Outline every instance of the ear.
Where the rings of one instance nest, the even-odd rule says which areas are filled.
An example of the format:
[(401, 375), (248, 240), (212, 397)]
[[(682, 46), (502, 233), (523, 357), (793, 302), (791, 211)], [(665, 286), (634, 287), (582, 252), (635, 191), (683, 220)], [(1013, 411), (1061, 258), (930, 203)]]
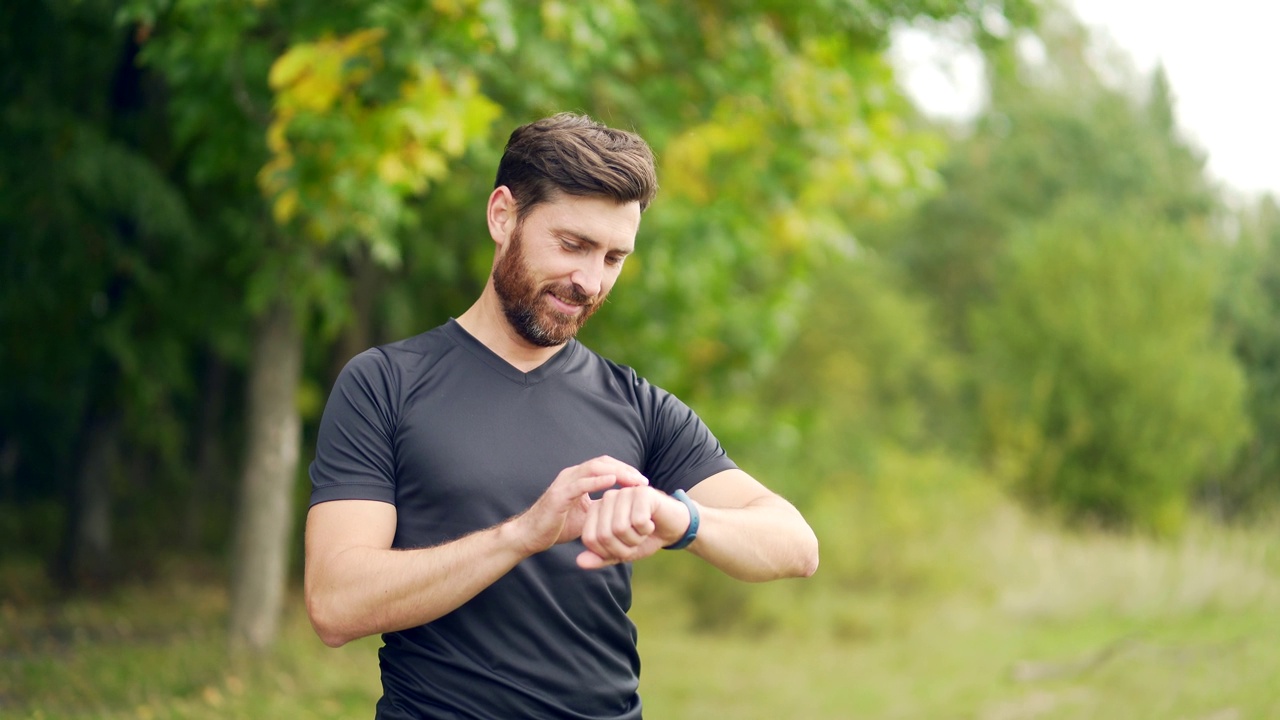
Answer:
[(487, 221), (492, 240), (500, 247), (504, 247), (517, 225), (517, 204), (508, 187), (504, 186), (497, 187), (490, 195), (487, 208)]

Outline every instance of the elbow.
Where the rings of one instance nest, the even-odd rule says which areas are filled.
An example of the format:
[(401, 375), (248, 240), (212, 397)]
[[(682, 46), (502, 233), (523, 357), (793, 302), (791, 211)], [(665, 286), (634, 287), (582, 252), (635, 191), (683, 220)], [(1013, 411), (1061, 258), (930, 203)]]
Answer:
[(818, 568), (819, 562), (819, 544), (816, 536), (811, 533), (801, 554), (797, 575), (797, 577), (808, 578), (815, 574)]
[(313, 627), (323, 644), (330, 648), (340, 648), (352, 639), (347, 636), (322, 627), (313, 622)]
[(331, 604), (326, 604), (313, 593), (307, 591), (306, 598), (306, 608), (309, 620), (319, 639), (327, 646), (333, 648), (338, 648), (355, 639), (354, 635), (344, 631), (342, 625), (331, 610)]
[(786, 550), (774, 556), (773, 562), (760, 565), (753, 570), (740, 574), (729, 573), (739, 579), (750, 582), (759, 582), (795, 578), (808, 578), (816, 573), (819, 563), (818, 540), (811, 531), (800, 537), (794, 537)]
[(811, 556), (807, 558), (800, 570), (798, 577), (807, 578), (813, 576), (818, 569), (819, 561), (818, 553), (815, 551)]

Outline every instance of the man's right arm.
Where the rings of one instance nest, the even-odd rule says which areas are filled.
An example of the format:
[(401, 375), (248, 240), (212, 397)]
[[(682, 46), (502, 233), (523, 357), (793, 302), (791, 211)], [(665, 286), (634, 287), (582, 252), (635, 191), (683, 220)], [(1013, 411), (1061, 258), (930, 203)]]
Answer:
[(524, 558), (580, 536), (590, 501), (589, 494), (617, 485), (627, 486), (648, 484), (639, 471), (613, 458), (600, 457), (562, 471), (531, 509), (500, 524), (433, 547), (405, 550), (391, 549), (397, 523), (396, 507), (386, 502), (363, 500), (337, 500), (315, 504), (308, 513), (305, 542), (305, 593), (308, 616), (324, 644), (335, 647), (362, 636), (405, 629), (430, 622), (456, 609), (512, 569)]
[(508, 522), (439, 546), (403, 551), (390, 549), (396, 525), (396, 507), (380, 501), (342, 500), (313, 505), (307, 517), (306, 536), (305, 593), (308, 613), (317, 634), (331, 648), (370, 634), (398, 630), (429, 622), (461, 605), (515, 566), (524, 556)]

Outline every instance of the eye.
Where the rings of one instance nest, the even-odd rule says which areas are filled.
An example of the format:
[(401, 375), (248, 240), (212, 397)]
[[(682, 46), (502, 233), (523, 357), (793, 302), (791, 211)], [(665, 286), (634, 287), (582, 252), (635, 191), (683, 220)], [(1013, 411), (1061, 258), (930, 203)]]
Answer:
[(615, 255), (611, 254), (606, 256), (606, 264), (613, 266), (618, 266), (622, 265), (625, 259), (625, 255)]

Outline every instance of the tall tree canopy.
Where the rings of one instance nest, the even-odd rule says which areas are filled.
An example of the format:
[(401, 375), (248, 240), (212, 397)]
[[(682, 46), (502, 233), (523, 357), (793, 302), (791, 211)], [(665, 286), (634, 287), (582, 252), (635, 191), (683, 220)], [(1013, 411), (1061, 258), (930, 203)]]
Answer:
[[(236, 520), (232, 617), (235, 637), (255, 648), (269, 644), (280, 601), (297, 503), (302, 421), (316, 414), (335, 367), (365, 344), (425, 329), (466, 307), (489, 267), (482, 208), (506, 133), (517, 124), (560, 110), (578, 110), (643, 133), (659, 156), (663, 190), (606, 318), (590, 326), (587, 340), (687, 397), (713, 398), (759, 375), (796, 330), (814, 269), (851, 248), (853, 218), (887, 212), (929, 183), (941, 146), (911, 124), (884, 53), (892, 24), (917, 18), (954, 19), (981, 37), (993, 16), (1029, 23), (1035, 3), (952, 0), (694, 3), (419, 0), (328, 3), (311, 0), (129, 0), (119, 3), (43, 0), (4, 8), (5, 153), (0, 153), (0, 225), (5, 232), (3, 369), (27, 380), (4, 400), (3, 493), (40, 500), (66, 493), (81, 510), (63, 515), (68, 546), (110, 555), (112, 542), (100, 519), (118, 517), (121, 496), (147, 498), (158, 511), (146, 526), (156, 539), (189, 533), (209, 506), (230, 501), (209, 457), (245, 455)], [(28, 476), (50, 480), (46, 487), (17, 483)], [(243, 386), (244, 401), (223, 396)]]
[(886, 243), (886, 251), (905, 268), (918, 290), (936, 299), (937, 315), (953, 345), (970, 360), (973, 421), (984, 430), (986, 461), (1027, 498), (1075, 517), (1158, 530), (1178, 528), (1195, 486), (1222, 469), (1248, 427), (1241, 411), (1244, 386), (1227, 337), (1214, 322), (1226, 255), (1218, 195), (1204, 174), (1203, 157), (1178, 134), (1167, 79), (1159, 69), (1145, 82), (1110, 65), (1107, 78), (1090, 61), (1089, 36), (1069, 15), (1051, 15), (1039, 31), (1045, 56), (1037, 61), (1007, 45), (990, 53), (991, 103), (942, 169), (948, 190), (929, 202)]

